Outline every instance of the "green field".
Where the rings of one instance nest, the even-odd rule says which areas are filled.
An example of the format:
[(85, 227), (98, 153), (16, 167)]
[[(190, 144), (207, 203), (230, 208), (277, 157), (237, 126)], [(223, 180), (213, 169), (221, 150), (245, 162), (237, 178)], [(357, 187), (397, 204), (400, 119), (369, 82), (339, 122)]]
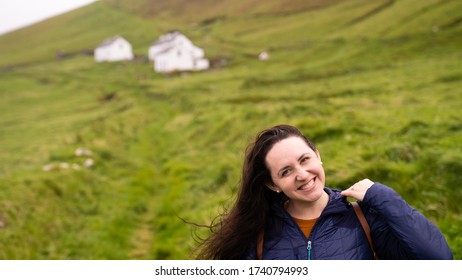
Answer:
[[(293, 9), (283, 0), (272, 0), (261, 6), (255, 1), (223, 1), (224, 6), (202, 5), (210, 0), (194, 1), (206, 9), (201, 13), (187, 13), (177, 5), (183, 1), (165, 1), (162, 11), (146, 9), (147, 0), (131, 1), (102, 1), (33, 26), (0, 36), (0, 249), (0, 259), (191, 259), (198, 237), (205, 237), (208, 232), (191, 224), (209, 224), (217, 214), (232, 203), (238, 186), (245, 147), (260, 130), (279, 123), (295, 124), (316, 143), (323, 159), (328, 187), (343, 189), (366, 177), (393, 187), (414, 207), (431, 219), (444, 233), (456, 259), (462, 259), (462, 190), (462, 3), (458, 1), (359, 1), (293, 1)], [(204, 72), (162, 75), (154, 73), (152, 64), (140, 59), (131, 62), (97, 63), (82, 51), (92, 49), (108, 37), (120, 34), (131, 42), (138, 57), (146, 56), (148, 46), (169, 29), (179, 29), (205, 51), (209, 59), (228, 63)], [(269, 61), (258, 61), (257, 56), (263, 49), (270, 52)], [(91, 154), (78, 156), (74, 153), (79, 148), (89, 149)], [(56, 60), (57, 50), (68, 55), (65, 59)], [(93, 165), (85, 168), (84, 161), (93, 159)], [(190, 2), (192, 12), (200, 9)]]

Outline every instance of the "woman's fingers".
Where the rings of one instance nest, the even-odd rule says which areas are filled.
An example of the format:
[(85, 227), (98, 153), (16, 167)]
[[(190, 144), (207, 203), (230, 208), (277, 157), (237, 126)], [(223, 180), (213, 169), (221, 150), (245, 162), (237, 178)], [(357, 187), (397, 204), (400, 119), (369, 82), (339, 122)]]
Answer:
[(374, 183), (374, 182), (368, 179), (364, 179), (360, 181), (359, 181), (349, 188), (341, 192), (341, 196), (342, 195), (354, 198), (360, 201), (362, 201), (367, 191)]

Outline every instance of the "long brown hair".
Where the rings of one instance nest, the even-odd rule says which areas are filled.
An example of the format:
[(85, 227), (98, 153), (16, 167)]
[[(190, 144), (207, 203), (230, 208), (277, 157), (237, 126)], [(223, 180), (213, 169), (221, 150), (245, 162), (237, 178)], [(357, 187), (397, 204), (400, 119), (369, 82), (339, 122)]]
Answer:
[(283, 194), (272, 191), (267, 187), (271, 182), (271, 176), (265, 162), (266, 155), (269, 151), (277, 142), (290, 137), (299, 137), (305, 141), (312, 150), (316, 151), (315, 146), (295, 127), (288, 125), (278, 125), (265, 130), (258, 134), (254, 142), (247, 147), (240, 186), (236, 202), (229, 212), (221, 215), (213, 222), (210, 227), (213, 233), (199, 246), (200, 251), (196, 259), (243, 259), (251, 246), (256, 243), (258, 233), (263, 229), (271, 214), (271, 206), (276, 200), (280, 200)]

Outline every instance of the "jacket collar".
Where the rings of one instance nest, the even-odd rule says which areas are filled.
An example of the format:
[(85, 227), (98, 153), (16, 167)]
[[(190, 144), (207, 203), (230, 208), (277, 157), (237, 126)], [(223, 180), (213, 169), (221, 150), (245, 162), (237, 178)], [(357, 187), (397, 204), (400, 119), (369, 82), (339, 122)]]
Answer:
[(341, 195), (339, 190), (335, 190), (328, 188), (324, 188), (324, 189), (329, 196), (329, 200), (328, 203), (325, 208), (321, 214), (321, 216), (327, 215), (329, 214), (346, 212), (350, 207), (351, 209), (351, 204), (347, 199), (346, 197)]

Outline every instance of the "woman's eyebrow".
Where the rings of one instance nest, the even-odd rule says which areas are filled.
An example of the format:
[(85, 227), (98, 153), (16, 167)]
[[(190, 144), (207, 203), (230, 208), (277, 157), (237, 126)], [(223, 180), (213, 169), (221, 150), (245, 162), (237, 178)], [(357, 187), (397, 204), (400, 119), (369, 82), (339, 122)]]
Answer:
[(303, 153), (298, 159), (298, 161), (300, 161), (307, 155), (309, 155), (309, 153)]

